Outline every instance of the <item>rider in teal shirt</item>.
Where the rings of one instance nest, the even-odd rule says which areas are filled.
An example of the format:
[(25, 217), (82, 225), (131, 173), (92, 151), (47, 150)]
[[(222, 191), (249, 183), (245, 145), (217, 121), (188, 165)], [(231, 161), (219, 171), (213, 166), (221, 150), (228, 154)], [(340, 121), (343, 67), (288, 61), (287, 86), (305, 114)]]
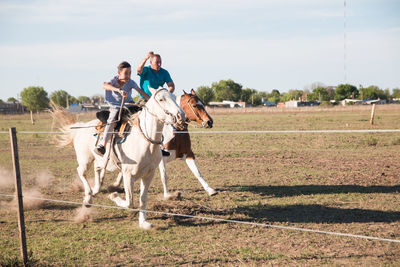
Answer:
[[(143, 60), (139, 64), (137, 70), (138, 74), (140, 77), (140, 86), (147, 94), (151, 96), (151, 92), (149, 91), (149, 87), (157, 89), (162, 86), (166, 83), (168, 87), (169, 92), (173, 94), (175, 87), (173, 81), (170, 76), (169, 72), (161, 67), (161, 59), (160, 55), (149, 52)], [(144, 66), (146, 62), (150, 57), (150, 66)]]

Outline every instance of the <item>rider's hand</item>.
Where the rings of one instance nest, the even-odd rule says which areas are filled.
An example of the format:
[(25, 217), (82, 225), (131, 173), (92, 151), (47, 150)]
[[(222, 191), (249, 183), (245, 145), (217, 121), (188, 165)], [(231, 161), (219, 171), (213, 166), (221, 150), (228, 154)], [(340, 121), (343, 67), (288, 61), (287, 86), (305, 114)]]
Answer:
[(124, 97), (122, 98), (126, 98), (128, 96), (127, 92), (121, 89), (120, 90), (120, 94)]
[(153, 55), (154, 57), (154, 55), (153, 51), (149, 51), (146, 57), (148, 59), (152, 57)]

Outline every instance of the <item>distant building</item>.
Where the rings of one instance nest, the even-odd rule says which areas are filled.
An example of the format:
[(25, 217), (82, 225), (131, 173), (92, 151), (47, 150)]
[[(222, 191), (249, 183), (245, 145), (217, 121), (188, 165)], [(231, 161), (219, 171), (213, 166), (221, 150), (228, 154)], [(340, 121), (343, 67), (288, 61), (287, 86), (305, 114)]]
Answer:
[(244, 108), (248, 106), (249, 105), (245, 102), (241, 101), (237, 102), (224, 100), (225, 101), (219, 102), (209, 102), (208, 106), (213, 107), (230, 108), (238, 108), (236, 107)]
[(286, 101), (285, 103), (285, 107), (288, 108), (306, 107), (307, 106), (319, 106), (320, 104), (319, 102), (315, 101), (304, 101), (293, 100), (289, 101)]
[(26, 107), (21, 104), (22, 103), (16, 102), (1, 102), (0, 105), (0, 113), (3, 114), (21, 114), (25, 112), (26, 112)]

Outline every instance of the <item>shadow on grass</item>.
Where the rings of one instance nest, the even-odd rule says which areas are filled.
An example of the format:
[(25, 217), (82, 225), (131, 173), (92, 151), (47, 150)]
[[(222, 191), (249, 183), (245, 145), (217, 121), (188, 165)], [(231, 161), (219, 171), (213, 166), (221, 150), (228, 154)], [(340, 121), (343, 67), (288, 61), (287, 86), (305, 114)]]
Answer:
[(260, 205), (240, 206), (232, 210), (233, 215), (238, 213), (246, 215), (253, 219), (250, 220), (260, 222), (264, 221), (273, 222), (282, 222), (305, 223), (351, 223), (356, 222), (360, 223), (373, 222), (393, 222), (400, 221), (400, 212), (383, 211), (359, 209), (344, 209), (328, 207), (315, 204), (309, 205), (292, 205), (272, 206)]
[(308, 185), (286, 186), (269, 186), (247, 185), (241, 186), (228, 186), (226, 191), (246, 191), (250, 192), (264, 196), (283, 197), (304, 195), (323, 194), (335, 194), (358, 193), (400, 193), (400, 186), (370, 186), (348, 185)]

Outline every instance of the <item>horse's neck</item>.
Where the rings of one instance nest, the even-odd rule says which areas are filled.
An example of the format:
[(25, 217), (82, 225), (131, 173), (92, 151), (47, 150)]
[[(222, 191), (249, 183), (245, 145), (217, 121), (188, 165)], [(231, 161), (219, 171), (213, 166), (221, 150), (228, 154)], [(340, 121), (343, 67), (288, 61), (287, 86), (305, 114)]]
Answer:
[(140, 126), (144, 134), (149, 138), (155, 141), (160, 141), (162, 137), (162, 133), (163, 123), (158, 120), (154, 115), (150, 114), (147, 110), (143, 109), (143, 110), (139, 115), (139, 120)]

